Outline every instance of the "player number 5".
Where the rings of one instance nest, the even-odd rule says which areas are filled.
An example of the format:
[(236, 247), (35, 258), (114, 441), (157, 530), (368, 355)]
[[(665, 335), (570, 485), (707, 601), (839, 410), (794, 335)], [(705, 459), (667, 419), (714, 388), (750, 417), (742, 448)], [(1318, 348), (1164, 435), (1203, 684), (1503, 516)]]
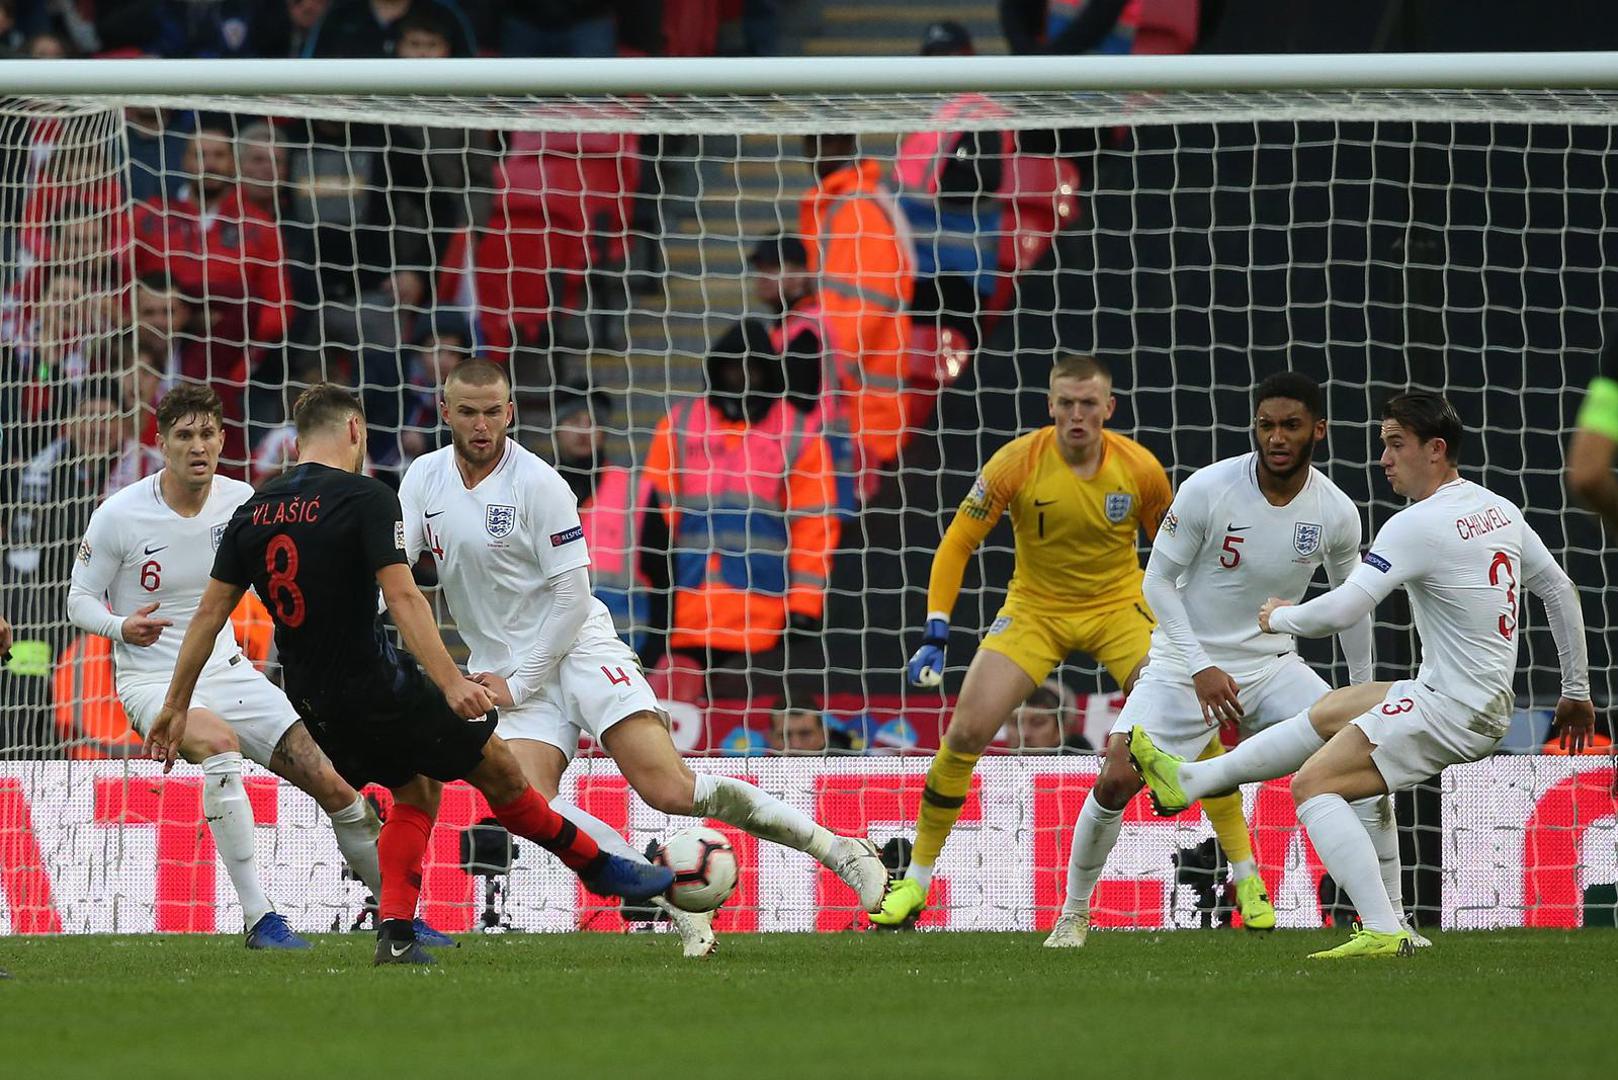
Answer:
[(1226, 569), (1237, 567), (1241, 560), (1241, 554), (1238, 546), (1243, 543), (1245, 538), (1237, 535), (1227, 535), (1224, 539), (1222, 550), (1229, 556), (1228, 560), (1223, 554), (1220, 558), (1219, 564)]

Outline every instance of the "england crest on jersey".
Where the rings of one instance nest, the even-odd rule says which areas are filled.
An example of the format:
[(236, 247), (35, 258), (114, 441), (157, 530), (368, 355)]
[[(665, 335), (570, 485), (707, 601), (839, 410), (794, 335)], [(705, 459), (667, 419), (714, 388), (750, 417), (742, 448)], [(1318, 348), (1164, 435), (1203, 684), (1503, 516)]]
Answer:
[(1298, 555), (1304, 557), (1312, 555), (1318, 550), (1324, 528), (1319, 524), (1303, 522), (1295, 523), (1294, 544), (1295, 550)]
[(221, 541), (227, 527), (226, 523), (212, 525), (210, 532), (211, 543), (214, 551), (218, 550)]
[(1128, 516), (1133, 506), (1133, 495), (1126, 493), (1108, 493), (1105, 497), (1104, 512), (1107, 519), (1114, 524), (1122, 523)]
[(486, 507), (486, 530), (492, 538), (503, 539), (509, 536), (515, 528), (517, 513), (516, 507), (511, 505), (491, 504)]

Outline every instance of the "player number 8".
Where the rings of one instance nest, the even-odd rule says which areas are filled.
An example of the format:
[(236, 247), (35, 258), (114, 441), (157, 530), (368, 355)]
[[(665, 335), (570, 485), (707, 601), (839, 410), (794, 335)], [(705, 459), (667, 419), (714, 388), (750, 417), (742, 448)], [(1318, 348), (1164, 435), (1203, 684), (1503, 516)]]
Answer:
[[(299, 553), (295, 542), (287, 534), (279, 534), (272, 538), (266, 549), (265, 558), (269, 575), (267, 586), (269, 594), (265, 599), (275, 610), (284, 625), (295, 628), (301, 625), (305, 616), (305, 599), (295, 580), (299, 566)], [(279, 557), (284, 555), (284, 564), (278, 567)]]

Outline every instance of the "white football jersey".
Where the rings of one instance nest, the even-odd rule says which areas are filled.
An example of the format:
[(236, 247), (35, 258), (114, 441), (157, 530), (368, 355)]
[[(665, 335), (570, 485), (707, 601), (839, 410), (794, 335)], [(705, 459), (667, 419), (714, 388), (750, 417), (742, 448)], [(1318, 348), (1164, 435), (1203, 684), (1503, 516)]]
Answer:
[[(1190, 476), (1180, 487), (1154, 541), (1151, 558), (1162, 556), (1186, 568), (1176, 581), (1194, 634), (1210, 660), (1237, 680), (1265, 669), (1277, 656), (1296, 650), (1292, 635), (1263, 633), (1257, 626), (1257, 612), (1270, 596), (1299, 601), (1322, 564), (1333, 586), (1346, 580), (1358, 565), (1362, 531), (1358, 507), (1327, 476), (1311, 466), (1303, 489), (1285, 506), (1273, 506), (1258, 487), (1256, 452), (1216, 462)], [(1148, 664), (1184, 672), (1185, 663), (1164, 629), (1154, 630)]]
[(1523, 600), (1521, 583), (1556, 566), (1548, 548), (1513, 503), (1477, 484), (1460, 478), (1440, 486), (1431, 496), (1392, 515), (1349, 580), (1379, 602), (1402, 584), (1409, 597), (1422, 652), (1418, 681), (1496, 720), (1508, 721), (1513, 705), (1519, 614)]
[[(173, 621), (151, 646), (131, 646), (114, 636), (114, 660), (119, 684), (169, 680), (175, 668), (181, 644), (211, 576), (216, 546), (236, 508), (254, 492), (247, 483), (217, 475), (202, 510), (194, 517), (181, 517), (162, 499), (161, 472), (120, 489), (99, 506), (92, 515), (72, 570), (72, 588), (106, 600), (111, 611), (122, 618), (155, 601), (160, 605), (153, 615)], [(205, 671), (228, 662), (240, 652), (229, 623), (220, 632)]]
[[(466, 489), (451, 446), (418, 457), (408, 468), (399, 492), (404, 518), (407, 556), (412, 565), (425, 549), (434, 554), (440, 582), (459, 631), (470, 649), (469, 670), (509, 676), (539, 646), (541, 629), (552, 606), (550, 579), (569, 570), (590, 565), (574, 492), (550, 465), (508, 437), (502, 461), (476, 488)], [(599, 631), (603, 619), (608, 636), (615, 636), (609, 612), (592, 596), (586, 629)]]

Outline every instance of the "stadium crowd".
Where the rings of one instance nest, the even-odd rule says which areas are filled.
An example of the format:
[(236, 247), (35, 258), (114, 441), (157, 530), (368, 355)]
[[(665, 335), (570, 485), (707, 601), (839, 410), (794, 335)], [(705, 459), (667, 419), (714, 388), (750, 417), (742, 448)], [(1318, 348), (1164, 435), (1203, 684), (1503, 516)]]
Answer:
[[(530, 430), (538, 428), (585, 510), (601, 598), (671, 697), (773, 700), (802, 729), (813, 687), (788, 684), (825, 667), (821, 631), (828, 567), (843, 526), (895, 468), (900, 445), (1012, 295), (1014, 271), (1042, 255), (1058, 225), (1073, 217), (1074, 164), (1048, 152), (1020, 151), (1011, 133), (911, 135), (894, 162), (863, 156), (854, 136), (809, 137), (802, 148), (814, 181), (800, 203), (780, 210), (787, 229), (758, 243), (749, 256), (750, 309), (710, 342), (704, 400), (674, 402), (637, 468), (608, 458), (613, 397), (591, 388), (591, 354), (624, 352), (631, 295), (661, 288), (663, 235), (675, 225), (664, 193), (688, 152), (674, 137), (470, 130), (128, 108), (121, 133), (99, 117), (9, 115), (3, 125), (5, 283), (0, 302), (0, 495), (3, 499), (3, 609), (18, 626), (19, 658), (5, 676), (5, 739), (12, 753), (69, 743), (92, 757), (130, 744), (113, 696), (106, 645), (73, 635), (62, 618), (68, 572), (90, 513), (111, 492), (160, 468), (155, 402), (182, 381), (207, 381), (226, 405), (225, 472), (261, 484), (291, 461), (290, 399), (321, 378), (361, 387), (372, 426), (369, 471), (394, 483), (414, 457), (445, 443), (436, 408), (444, 378), (472, 355), (509, 365)], [(68, 2), (0, 2), (0, 48), (17, 57), (366, 57), (695, 55), (776, 50), (778, 5), (767, 0), (496, 4), (447, 0), (157, 0)], [(775, 506), (776, 541), (726, 546), (707, 509), (737, 495)], [(936, 23), (920, 43), (923, 54), (971, 54), (974, 43), (961, 25)], [(1016, 746), (1056, 748), (1069, 729), (1036, 732), (1010, 736)], [(966, 94), (940, 111), (941, 121), (994, 108)], [(857, 748), (863, 738), (823, 721), (820, 742)], [(690, 452), (719, 434), (730, 441), (695, 467)]]

